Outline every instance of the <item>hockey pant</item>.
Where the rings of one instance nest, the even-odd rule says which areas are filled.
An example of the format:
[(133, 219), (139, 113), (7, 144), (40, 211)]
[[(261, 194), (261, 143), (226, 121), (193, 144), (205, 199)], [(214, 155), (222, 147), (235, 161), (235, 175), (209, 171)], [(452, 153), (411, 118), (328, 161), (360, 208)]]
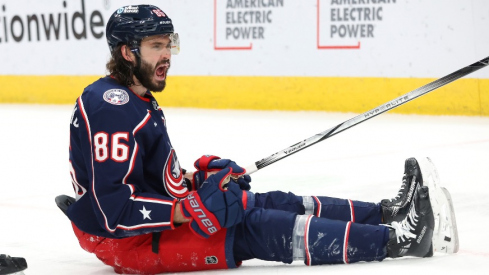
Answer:
[(83, 232), (72, 223), (75, 234), (79, 241), (81, 247), (85, 250), (96, 255), (99, 260), (112, 267), (117, 274), (153, 274), (209, 270), (233, 268), (237, 267), (232, 254), (233, 229), (228, 230), (224, 228), (211, 237), (207, 239), (198, 236), (190, 230), (188, 223), (171, 230), (162, 231), (158, 244), (158, 253), (153, 253), (153, 234), (147, 234), (119, 239), (115, 239), (96, 236)]
[[(312, 204), (308, 206), (308, 197), (297, 196), (291, 193), (277, 192), (259, 193), (249, 196), (248, 207), (243, 222), (237, 225), (234, 240), (234, 257), (237, 262), (255, 258), (263, 260), (290, 263), (295, 260), (303, 260), (306, 265), (312, 265), (342, 263), (351, 263), (361, 261), (382, 261), (386, 256), (386, 245), (389, 238), (389, 232), (387, 227), (379, 225), (381, 221), (381, 208), (379, 204), (326, 197), (310, 197)], [(313, 213), (318, 216), (309, 215), (305, 212)]]

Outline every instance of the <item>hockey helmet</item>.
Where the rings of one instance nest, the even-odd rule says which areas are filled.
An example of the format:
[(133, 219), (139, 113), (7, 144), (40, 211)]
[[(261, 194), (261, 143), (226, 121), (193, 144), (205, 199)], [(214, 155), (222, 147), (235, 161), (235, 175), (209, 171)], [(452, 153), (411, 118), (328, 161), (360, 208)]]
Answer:
[(128, 45), (132, 51), (139, 55), (139, 47), (142, 39), (150, 36), (162, 34), (168, 34), (171, 41), (171, 54), (178, 54), (180, 49), (178, 33), (174, 33), (172, 21), (160, 8), (152, 5), (130, 5), (128, 6), (124, 6), (115, 11), (109, 19), (106, 28), (106, 36), (108, 45), (111, 52), (120, 44)]

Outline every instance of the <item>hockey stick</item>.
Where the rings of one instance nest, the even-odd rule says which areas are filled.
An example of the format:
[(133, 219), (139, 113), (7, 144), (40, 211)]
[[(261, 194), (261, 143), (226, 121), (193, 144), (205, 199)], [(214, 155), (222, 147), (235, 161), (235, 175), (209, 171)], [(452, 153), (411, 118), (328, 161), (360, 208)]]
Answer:
[(374, 117), (404, 104), (427, 93), (443, 86), (489, 65), (489, 56), (481, 60), (425, 85), (403, 95), (364, 113), (352, 118), (329, 129), (304, 140), (254, 163), (253, 165), (246, 167), (247, 174), (253, 173), (267, 166), (317, 143), (337, 134), (358, 124)]

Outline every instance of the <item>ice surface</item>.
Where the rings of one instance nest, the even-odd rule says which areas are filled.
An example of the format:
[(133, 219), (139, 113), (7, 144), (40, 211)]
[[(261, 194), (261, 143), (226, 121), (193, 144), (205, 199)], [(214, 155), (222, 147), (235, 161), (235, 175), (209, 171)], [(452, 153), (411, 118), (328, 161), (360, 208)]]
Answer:
[[(463, 273), (486, 274), (489, 260), (489, 239), (487, 235), (489, 220), (489, 117), (441, 117), (410, 115), (383, 114), (252, 174), (252, 191), (261, 192), (276, 190), (292, 191), (299, 195), (313, 194), (334, 196), (375, 202), (395, 196), (401, 181), (405, 158), (413, 156), (430, 156), (438, 169), (442, 184), (450, 190), (454, 201), (460, 237), (460, 252), (453, 255), (440, 255), (426, 259), (404, 258), (376, 263), (306, 267), (299, 261), (291, 265), (253, 260), (244, 262), (242, 267), (232, 271), (195, 272), (195, 274), (253, 273), (258, 274), (360, 274), (459, 274)], [(68, 148), (69, 128), (72, 106), (0, 105), (1, 153), (0, 162), (0, 253), (26, 258), (29, 267), (24, 274), (114, 274), (111, 268), (102, 264), (95, 256), (84, 251), (79, 247), (68, 220), (55, 205), (54, 198), (60, 194), (73, 195), (68, 169)], [(317, 112), (207, 110), (164, 108), (168, 129), (182, 166), (189, 169), (195, 159), (205, 153), (233, 159), (244, 167), (357, 115)]]

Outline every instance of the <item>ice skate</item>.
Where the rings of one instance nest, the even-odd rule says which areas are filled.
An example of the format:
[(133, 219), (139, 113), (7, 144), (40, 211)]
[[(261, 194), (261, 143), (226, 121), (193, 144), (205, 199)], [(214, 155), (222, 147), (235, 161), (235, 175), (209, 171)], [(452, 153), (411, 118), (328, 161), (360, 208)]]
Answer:
[(21, 257), (12, 257), (8, 255), (4, 254), (0, 254), (0, 274), (10, 274), (23, 275), (23, 270), (27, 269), (27, 263), (25, 259)]
[(404, 176), (403, 175), (401, 188), (399, 190), (397, 196), (391, 199), (385, 199), (381, 201), (381, 204), (383, 212), (383, 219), (384, 223), (389, 224), (396, 220), (398, 222), (403, 220), (406, 216), (409, 210), (413, 197), (415, 191), (418, 186), (423, 186), (423, 180), (421, 174), (420, 168), (416, 159), (414, 158), (409, 158), (405, 160)]
[(431, 257), (433, 253), (432, 239), (435, 221), (432, 206), (430, 200), (430, 192), (428, 187), (424, 186), (418, 186), (414, 191), (413, 198), (406, 216), (401, 222), (393, 221), (390, 225), (386, 225), (390, 228), (390, 239), (387, 244), (387, 256), (394, 258), (406, 256), (425, 257)]
[(452, 199), (448, 190), (441, 186), (438, 173), (433, 163), (430, 158), (424, 157), (426, 158), (418, 158), (423, 180), (423, 185), (429, 187), (431, 205), (432, 205), (434, 216), (433, 246), (434, 252), (453, 253), (457, 253), (459, 249), (459, 241), (458, 232)]

